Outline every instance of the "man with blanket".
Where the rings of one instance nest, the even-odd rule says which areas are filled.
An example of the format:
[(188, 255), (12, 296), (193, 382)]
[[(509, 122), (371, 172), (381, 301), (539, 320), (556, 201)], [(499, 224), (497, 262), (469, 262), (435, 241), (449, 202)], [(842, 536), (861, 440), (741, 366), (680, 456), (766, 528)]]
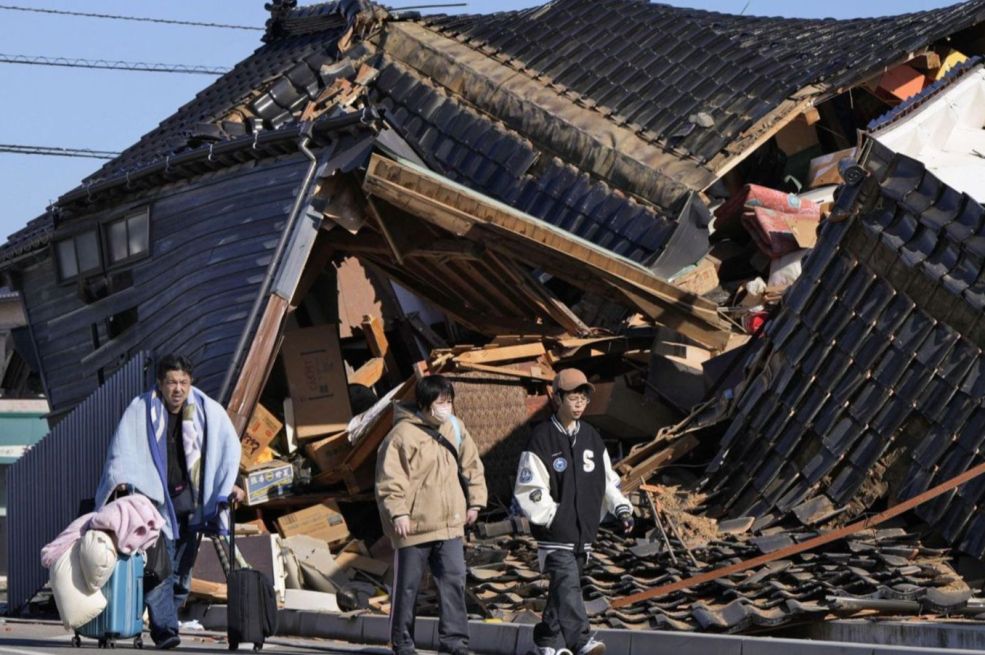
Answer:
[(135, 398), (126, 409), (113, 437), (96, 497), (97, 509), (106, 503), (115, 489), (129, 485), (154, 503), (166, 520), (162, 531), (171, 565), (171, 574), (146, 594), (145, 599), (149, 612), (151, 636), (160, 649), (170, 649), (179, 645), (177, 612), (187, 597), (201, 531), (219, 529), (223, 518), (218, 515), (218, 505), (233, 493), (241, 500), (244, 492), (234, 485), (240, 459), (240, 440), (223, 407), (192, 385), (192, 366), (186, 357), (167, 354), (157, 365), (157, 387)]

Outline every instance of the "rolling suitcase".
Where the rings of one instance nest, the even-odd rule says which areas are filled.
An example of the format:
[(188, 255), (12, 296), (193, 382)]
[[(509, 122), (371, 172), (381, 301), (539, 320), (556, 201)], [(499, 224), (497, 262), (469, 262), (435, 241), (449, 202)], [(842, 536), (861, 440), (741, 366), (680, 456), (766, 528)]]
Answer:
[(235, 547), (235, 525), (231, 501), (229, 507), (229, 551), (228, 560), (222, 562), (227, 574), (227, 636), (229, 650), (238, 650), (240, 643), (252, 642), (254, 651), (262, 650), (266, 637), (275, 634), (277, 623), (277, 607), (275, 593), (271, 582), (263, 572), (250, 568), (239, 567)]
[(114, 648), (116, 640), (134, 638), (133, 644), (137, 648), (142, 648), (143, 613), (144, 599), (143, 592), (144, 558), (142, 554), (136, 553), (130, 556), (119, 554), (115, 569), (101, 591), (107, 597), (107, 606), (98, 616), (77, 629), (72, 644), (78, 648), (81, 644), (81, 636), (97, 639), (100, 648)]

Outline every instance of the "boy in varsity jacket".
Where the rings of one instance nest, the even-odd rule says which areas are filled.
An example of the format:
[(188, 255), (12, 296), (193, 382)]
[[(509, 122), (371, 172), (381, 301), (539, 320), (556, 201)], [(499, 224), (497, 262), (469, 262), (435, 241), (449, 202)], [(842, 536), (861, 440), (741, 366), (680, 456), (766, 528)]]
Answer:
[(627, 534), (633, 529), (632, 505), (619, 489), (619, 479), (612, 468), (609, 456), (599, 434), (592, 425), (579, 421), (590, 400), (594, 387), (579, 369), (565, 369), (552, 381), (557, 412), (550, 419), (534, 428), (527, 447), (520, 458), (514, 492), (517, 503), (530, 522), (533, 535), (538, 541), (538, 558), (541, 568), (550, 578), (548, 597), (541, 621), (534, 628), (534, 640), (539, 655), (559, 655), (565, 648), (577, 655), (603, 655), (606, 646), (591, 635), (581, 588), (582, 572), (602, 519), (609, 511), (620, 519)]

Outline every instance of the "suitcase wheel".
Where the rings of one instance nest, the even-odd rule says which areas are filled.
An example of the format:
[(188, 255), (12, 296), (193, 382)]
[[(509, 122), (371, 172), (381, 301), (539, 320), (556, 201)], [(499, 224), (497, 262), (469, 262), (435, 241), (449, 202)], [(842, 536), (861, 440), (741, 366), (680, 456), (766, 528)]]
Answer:
[(72, 640), (72, 645), (77, 648), (81, 647), (81, 637), (77, 634), (76, 633)]
[(144, 648), (144, 643), (142, 637), (143, 636), (139, 636), (134, 639), (134, 640), (133, 644), (135, 648), (140, 649)]
[(253, 652), (257, 652), (261, 651), (263, 647), (263, 643), (259, 643), (254, 643), (253, 648)]
[(234, 640), (229, 640), (228, 647), (229, 650), (234, 651), (238, 650), (239, 646), (239, 642)]

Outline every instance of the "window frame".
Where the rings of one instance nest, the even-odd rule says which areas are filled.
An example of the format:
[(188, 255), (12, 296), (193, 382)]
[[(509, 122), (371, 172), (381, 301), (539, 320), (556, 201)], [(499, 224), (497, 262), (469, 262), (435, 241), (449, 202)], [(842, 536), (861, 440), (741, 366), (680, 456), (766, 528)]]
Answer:
[[(116, 214), (100, 222), (101, 242), (103, 253), (104, 270), (113, 270), (123, 267), (150, 256), (152, 240), (151, 221), (149, 206), (145, 205), (141, 207)], [(129, 225), (130, 219), (142, 216), (146, 222), (147, 236), (146, 248), (141, 252), (134, 254), (130, 254)], [(112, 245), (110, 241), (110, 234), (111, 226), (118, 223), (123, 223), (126, 230), (127, 256), (116, 261), (112, 261)]]
[[(52, 254), (59, 283), (74, 283), (80, 278), (97, 273), (103, 272), (105, 269), (102, 250), (103, 246), (98, 223), (90, 223), (52, 240)], [(80, 260), (78, 246), (78, 238), (87, 233), (94, 233), (97, 250), (98, 263), (96, 267), (82, 271), (80, 267)], [(66, 276), (62, 268), (61, 259), (59, 255), (59, 245), (65, 242), (71, 242), (77, 271), (72, 275)]]
[[(109, 217), (93, 221), (81, 222), (60, 234), (53, 235), (51, 242), (51, 256), (54, 262), (58, 283), (64, 285), (77, 283), (80, 279), (96, 274), (109, 272), (128, 267), (134, 263), (150, 256), (153, 244), (150, 205), (113, 212)], [(73, 276), (64, 276), (58, 251), (59, 244), (71, 240), (77, 268), (79, 265), (78, 238), (88, 232), (95, 232), (99, 263), (97, 267), (84, 271), (78, 270)], [(142, 215), (145, 219), (147, 228), (146, 250), (135, 254), (129, 254), (129, 219)], [(126, 227), (128, 256), (122, 259), (111, 261), (110, 226), (122, 221)]]

